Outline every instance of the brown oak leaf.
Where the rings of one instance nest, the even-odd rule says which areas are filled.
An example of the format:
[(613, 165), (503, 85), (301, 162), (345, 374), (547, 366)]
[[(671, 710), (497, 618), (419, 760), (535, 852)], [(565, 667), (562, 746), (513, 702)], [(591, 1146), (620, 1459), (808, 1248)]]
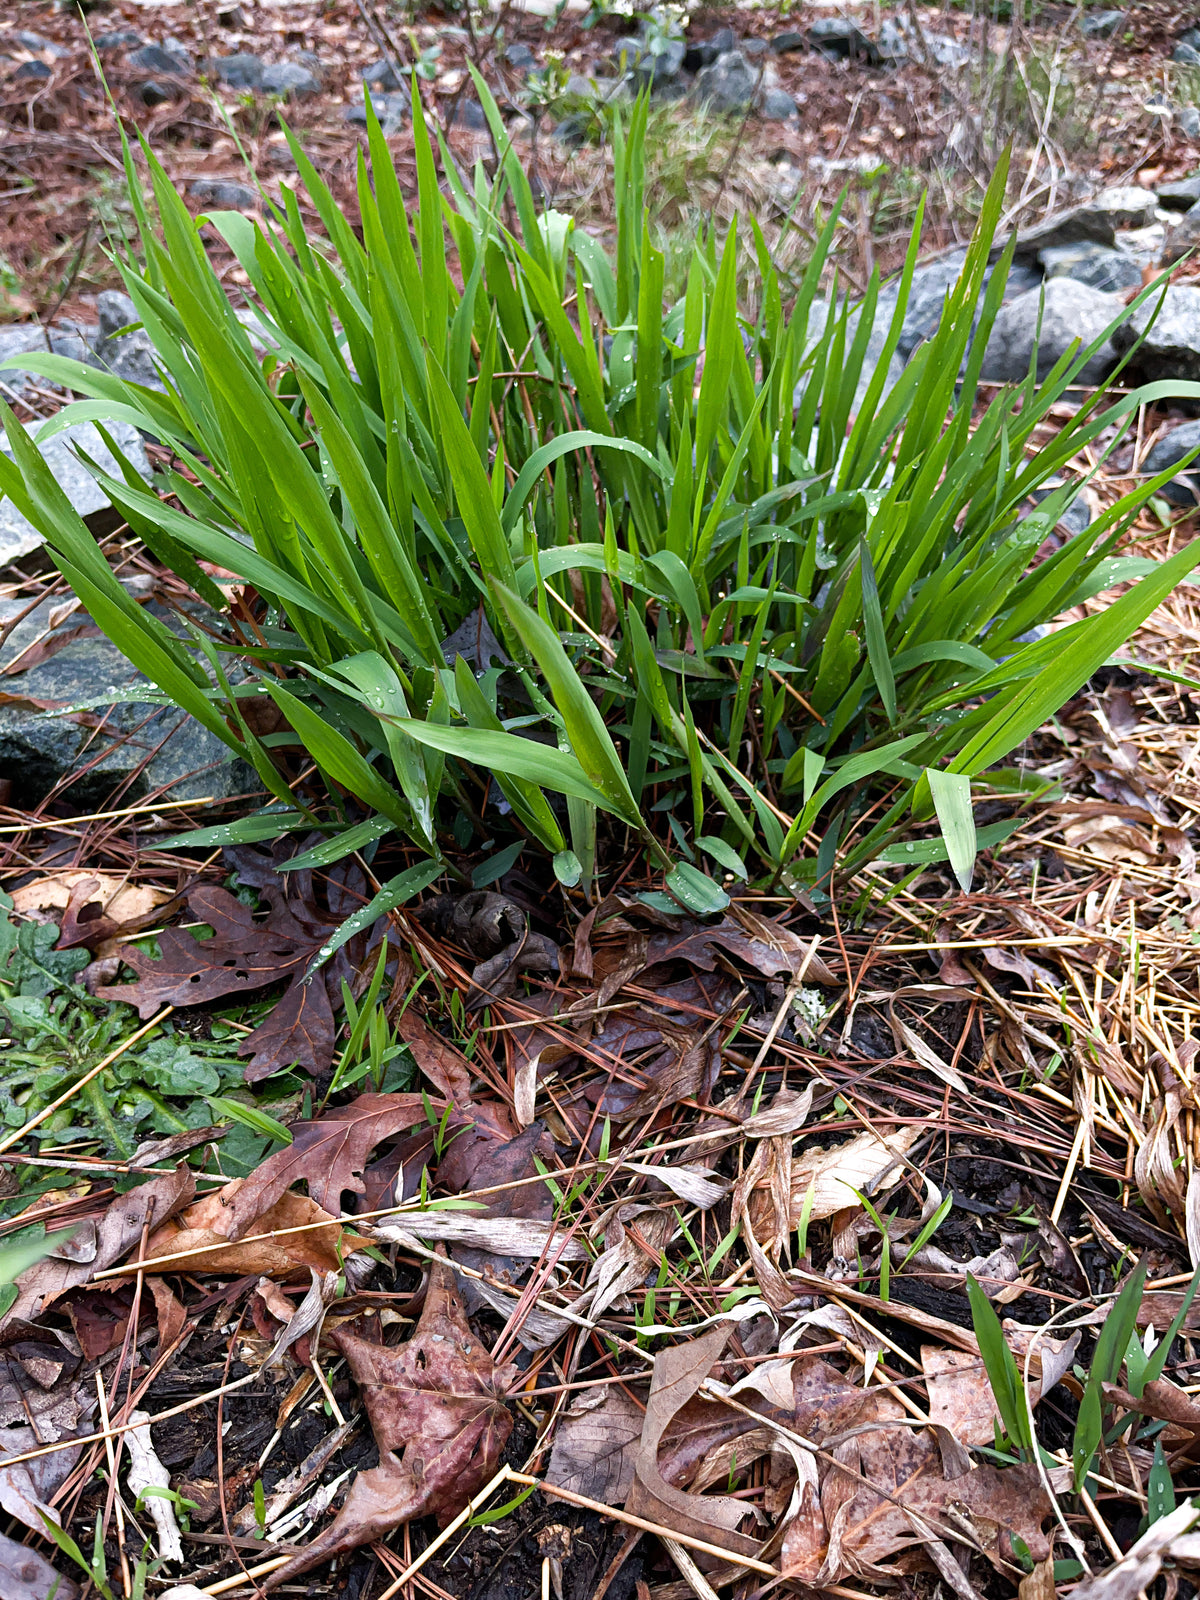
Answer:
[(419, 1516), (436, 1515), (443, 1524), (459, 1511), (493, 1474), (513, 1424), (503, 1399), (516, 1373), (516, 1367), (495, 1368), (490, 1355), (470, 1330), (450, 1266), (440, 1260), (432, 1265), (424, 1308), (412, 1338), (396, 1348), (374, 1343), (343, 1326), (329, 1336), (345, 1357), (360, 1388), (379, 1450), (381, 1464), (357, 1475), (333, 1524), (263, 1583), (264, 1590), (274, 1588), (345, 1551), (386, 1537), (393, 1529)]

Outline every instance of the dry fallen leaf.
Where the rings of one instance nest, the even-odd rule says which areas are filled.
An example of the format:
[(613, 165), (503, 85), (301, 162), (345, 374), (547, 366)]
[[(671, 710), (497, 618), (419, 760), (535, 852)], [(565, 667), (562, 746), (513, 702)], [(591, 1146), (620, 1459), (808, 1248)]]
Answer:
[[(280, 1236), (229, 1245), (239, 1214), (232, 1203), (241, 1185), (238, 1181), (207, 1195), (151, 1233), (146, 1252), (148, 1271), (214, 1272), (229, 1278), (252, 1274), (282, 1279), (304, 1280), (310, 1267), (323, 1272), (340, 1271), (338, 1250), (344, 1255), (366, 1242), (351, 1234), (312, 1199), (286, 1192), (272, 1206), (252, 1219), (254, 1225), (240, 1231)], [(155, 1258), (196, 1251), (186, 1262), (167, 1262), (157, 1270), (153, 1264)], [(310, 1229), (302, 1233), (281, 1231), (303, 1227)]]
[(71, 1579), (61, 1576), (43, 1555), (0, 1533), (0, 1592), (6, 1600), (51, 1600), (78, 1600), (79, 1589)]
[(344, 1551), (383, 1538), (401, 1524), (428, 1514), (448, 1521), (492, 1475), (513, 1423), (503, 1400), (517, 1369), (495, 1367), (489, 1354), (470, 1331), (449, 1264), (438, 1260), (431, 1267), (425, 1304), (412, 1338), (396, 1348), (374, 1343), (343, 1326), (329, 1337), (344, 1355), (360, 1388), (379, 1448), (380, 1465), (357, 1475), (334, 1522), (299, 1554), (264, 1580), (263, 1589), (271, 1589)]
[[(41, 912), (73, 910), (73, 920), (83, 933), (92, 924), (106, 923), (104, 937), (109, 937), (129, 924), (142, 922), (173, 897), (170, 891), (152, 886), (129, 883), (124, 877), (83, 870), (62, 870), (17, 888), (12, 895), (14, 911), (25, 917)], [(65, 928), (60, 932), (59, 949), (86, 942), (92, 944), (92, 938), (72, 938)], [(91, 916), (81, 915), (86, 910)]]
[(871, 1193), (892, 1187), (904, 1176), (905, 1168), (902, 1159), (926, 1130), (919, 1123), (904, 1126), (882, 1139), (869, 1131), (857, 1135), (841, 1145), (827, 1150), (811, 1149), (795, 1154), (792, 1165), (790, 1226), (794, 1229), (798, 1226), (810, 1184), (814, 1187), (811, 1220), (827, 1218), (839, 1211), (860, 1204), (857, 1191)]

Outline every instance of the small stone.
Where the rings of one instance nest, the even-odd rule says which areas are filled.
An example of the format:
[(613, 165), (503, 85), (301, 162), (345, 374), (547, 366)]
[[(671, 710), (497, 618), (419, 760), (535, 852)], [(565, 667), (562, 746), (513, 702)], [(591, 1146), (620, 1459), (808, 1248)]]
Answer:
[(749, 37), (742, 41), (741, 48), (743, 54), (749, 58), (756, 59), (770, 52), (770, 46), (766, 41), (756, 37)]
[(1172, 52), (1172, 60), (1177, 64), (1191, 66), (1200, 66), (1200, 47), (1182, 41), (1177, 44)]
[[(1200, 420), (1177, 426), (1154, 445), (1142, 462), (1141, 471), (1145, 476), (1155, 476), (1177, 463), (1200, 445)], [(1200, 461), (1191, 463), (1190, 469), (1170, 481), (1158, 492), (1170, 503), (1183, 506), (1200, 506)]]
[(1183, 179), (1157, 188), (1156, 195), (1159, 206), (1166, 210), (1181, 212), (1190, 210), (1192, 206), (1200, 202), (1200, 172)]
[(1193, 105), (1177, 109), (1177, 124), (1179, 132), (1183, 137), (1196, 142), (1200, 142), (1200, 108)]
[(655, 38), (652, 46), (642, 39), (624, 39), (614, 48), (613, 55), (619, 68), (622, 64), (639, 86), (648, 86), (657, 93), (678, 77), (683, 67), (686, 48), (683, 39)]
[(1159, 296), (1153, 296), (1115, 331), (1114, 342), (1118, 351), (1125, 352), (1143, 335), (1146, 335), (1133, 357), (1138, 371), (1148, 383), (1163, 380), (1200, 381), (1200, 288), (1172, 285), (1166, 291), (1159, 310)]
[[(1086, 347), (1102, 334), (1122, 308), (1115, 299), (1068, 277), (1050, 279), (1044, 286), (1045, 303), (1042, 309), (1042, 290), (1032, 290), (1002, 307), (994, 323), (979, 375), (986, 381), (1000, 383), (1021, 382), (1026, 378), (1035, 346), (1037, 351), (1037, 377), (1041, 381), (1077, 338)], [(1091, 357), (1074, 382), (1090, 387), (1102, 384), (1116, 363), (1116, 353), (1110, 340)]]
[[(28, 355), (51, 353), (86, 363), (92, 361), (92, 351), (76, 324), (65, 324), (62, 329), (51, 334), (48, 348), (45, 332), (39, 323), (0, 327), (0, 361)], [(0, 395), (7, 401), (23, 397), (32, 386), (56, 387), (51, 381), (21, 367), (1, 367), (0, 372)]]
[(744, 109), (752, 103), (758, 82), (758, 75), (740, 51), (725, 52), (710, 66), (703, 68), (697, 75), (694, 91), (695, 98), (709, 110), (718, 113), (728, 113)]
[(515, 41), (505, 47), (503, 57), (505, 64), (514, 70), (524, 72), (532, 70), (537, 67), (537, 59), (533, 51), (525, 44), (519, 41)]
[[(1071, 536), (1080, 534), (1090, 526), (1092, 519), (1091, 510), (1083, 493), (1070, 503), (1060, 517), (1055, 526)], [(1052, 479), (1043, 487), (1033, 492), (1030, 497), (1035, 505), (1040, 504), (1052, 493), (1062, 487), (1062, 479)]]
[(1115, 293), (1141, 285), (1141, 269), (1136, 259), (1126, 251), (1084, 243), (1046, 248), (1039, 257), (1048, 279), (1066, 277), (1106, 293)]
[(234, 89), (254, 90), (263, 86), (264, 64), (261, 57), (248, 53), (238, 53), (225, 57), (217, 58), (209, 63), (210, 68), (221, 82)]
[(1107, 10), (1085, 14), (1080, 24), (1080, 30), (1085, 38), (1111, 38), (1123, 28), (1127, 20), (1127, 12), (1120, 10)]
[(1173, 265), (1200, 247), (1200, 202), (1186, 212), (1167, 236), (1160, 259), (1160, 265), (1165, 267)]
[(135, 70), (153, 73), (184, 74), (189, 73), (192, 69), (190, 57), (179, 54), (162, 46), (150, 43), (131, 53), (127, 58), (129, 66)]
[[(79, 423), (65, 429), (38, 448), (75, 511), (84, 519), (110, 507), (110, 502), (92, 475), (72, 451), (81, 450), (111, 475), (121, 477), (118, 465), (106, 447), (95, 425), (91, 423)], [(0, 502), (0, 564), (5, 564), (39, 547), (43, 542), (42, 536), (7, 498)], [(136, 429), (125, 422), (109, 422), (106, 426), (114, 441), (142, 477), (149, 481), (150, 473), (143, 443)], [(34, 422), (26, 429), (35, 443), (43, 423)], [(0, 434), (0, 448), (9, 454), (7, 445)]]
[(234, 181), (215, 179), (199, 179), (190, 185), (190, 195), (200, 206), (247, 211), (258, 209), (259, 197), (250, 186)]
[(13, 75), (14, 81), (44, 82), (52, 78), (52, 69), (43, 62), (35, 60), (24, 61), (19, 65)]
[(459, 102), (454, 115), (454, 126), (478, 132), (487, 132), (488, 122), (482, 106), (478, 101), (472, 98), (463, 98)]
[(881, 62), (880, 54), (874, 43), (851, 20), (834, 17), (819, 19), (808, 30), (808, 41), (817, 50), (832, 59), (853, 60), (879, 66)]
[(1200, 26), (1190, 26), (1179, 35), (1179, 41), (1189, 45), (1196, 49), (1200, 49)]
[(771, 89), (763, 96), (759, 110), (761, 115), (765, 120), (786, 121), (799, 116), (799, 108), (791, 95), (781, 89)]
[(564, 92), (564, 98), (569, 99), (591, 100), (597, 92), (597, 84), (595, 80), (576, 73), (569, 76)]
[(261, 88), (264, 93), (283, 98), (306, 97), (320, 92), (321, 84), (314, 72), (307, 66), (297, 61), (264, 64), (261, 82)]
[(380, 58), (365, 70), (362, 75), (363, 82), (378, 90), (385, 92), (395, 92), (403, 88), (391, 62), (385, 58)]
[(247, 19), (240, 5), (225, 3), (218, 5), (216, 13), (217, 22), (222, 27), (232, 30), (241, 30), (247, 27)]
[(777, 54), (784, 54), (808, 49), (810, 42), (806, 34), (793, 30), (786, 30), (773, 38), (770, 42), (770, 49)]
[(104, 53), (121, 50), (136, 50), (144, 44), (143, 37), (134, 30), (125, 29), (106, 32), (95, 37), (94, 42), (97, 52)]

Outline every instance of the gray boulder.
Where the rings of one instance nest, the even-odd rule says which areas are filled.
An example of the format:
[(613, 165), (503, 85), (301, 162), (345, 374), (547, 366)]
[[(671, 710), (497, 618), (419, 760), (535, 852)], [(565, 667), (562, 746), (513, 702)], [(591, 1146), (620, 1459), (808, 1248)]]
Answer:
[[(867, 345), (852, 407), (852, 414), (856, 414), (863, 401), (883, 355), (895, 302), (886, 303), (885, 294), (881, 294)], [(806, 353), (823, 335), (829, 313), (829, 301), (817, 298), (810, 307), (806, 333)], [(882, 392), (885, 397), (903, 373), (904, 361), (895, 353), (890, 360)], [(853, 307), (849, 315), (846, 336), (847, 353), (857, 335), (861, 317), (861, 307)], [(810, 380), (806, 377), (795, 387), (793, 401), (796, 408), (800, 405)]]
[[(85, 521), (110, 510), (110, 501), (74, 451), (81, 450), (112, 476), (120, 476), (119, 467), (92, 422), (72, 425), (38, 447), (72, 506)], [(42, 536), (8, 498), (0, 500), (0, 566), (13, 561), (39, 547), (43, 542)], [(128, 423), (109, 423), (107, 429), (117, 446), (141, 475), (149, 481), (150, 471), (143, 443), (137, 431)], [(36, 442), (47, 422), (34, 422), (26, 429)], [(1, 434), (0, 447), (10, 458), (12, 453)]]
[(188, 74), (193, 70), (192, 58), (185, 48), (174, 41), (169, 41), (176, 48), (151, 43), (133, 51), (127, 57), (128, 65), (135, 70), (153, 73)]
[(282, 98), (301, 98), (317, 94), (321, 88), (321, 81), (310, 66), (297, 61), (278, 62), (264, 65), (261, 81), (262, 92)]
[(1181, 260), (1187, 255), (1200, 249), (1200, 201), (1185, 213), (1166, 238), (1160, 260), (1161, 265), (1170, 266)]
[(1085, 38), (1110, 38), (1123, 28), (1127, 19), (1127, 12), (1120, 10), (1105, 10), (1085, 14), (1080, 24), (1080, 30)]
[(770, 42), (770, 49), (777, 54), (791, 53), (809, 48), (810, 42), (806, 34), (793, 30), (785, 30), (773, 38)]
[(479, 132), (486, 132), (488, 127), (486, 115), (480, 101), (470, 97), (464, 97), (457, 105), (454, 116), (454, 126), (464, 128)]
[(98, 298), (99, 334), (96, 341), (94, 355), (95, 362), (124, 380), (163, 392), (165, 387), (156, 368), (153, 346), (148, 334), (139, 326), (141, 319), (135, 303), (129, 296), (117, 291), (105, 291)]
[[(103, 805), (119, 784), (127, 784), (126, 799), (161, 793), (163, 799), (223, 799), (262, 787), (249, 767), (235, 759), (220, 740), (177, 709), (141, 702), (93, 706), (78, 722), (37, 708), (32, 702), (65, 708), (146, 683), (111, 642), (102, 638), (68, 638), (91, 619), (77, 610), (59, 625), (68, 641), (55, 654), (5, 678), (7, 688), (25, 704), (0, 706), (0, 775), (12, 780), (14, 804), (34, 805), (76, 769), (81, 777), (69, 788), (73, 802), (88, 809)], [(59, 602), (49, 599), (16, 626), (0, 648), (0, 667), (19, 666), (19, 658), (49, 627), (49, 612)], [(0, 600), (0, 620), (16, 616), (29, 602), (18, 598)], [(165, 611), (158, 614), (170, 626), (178, 626)]]
[(537, 59), (533, 51), (526, 44), (516, 41), (505, 46), (503, 56), (505, 64), (516, 71), (526, 72), (537, 67)]
[[(389, 137), (399, 131), (412, 108), (407, 92), (402, 90), (391, 93), (382, 92), (368, 86), (364, 93), (370, 95), (370, 101), (384, 134)], [(364, 101), (352, 104), (345, 109), (345, 122), (364, 127), (368, 124), (365, 96)]]
[[(1154, 476), (1173, 466), (1200, 445), (1200, 420), (1177, 426), (1154, 445), (1143, 461), (1141, 471), (1148, 476)], [(1183, 506), (1200, 506), (1200, 461), (1192, 463), (1189, 469), (1168, 482), (1160, 491), (1161, 495), (1172, 504)]]
[[(860, 61), (870, 65), (881, 65), (882, 57), (875, 43), (867, 37), (855, 23), (845, 18), (832, 17), (819, 19), (807, 31), (810, 45), (831, 59)], [(779, 48), (777, 41), (774, 48)]]
[(786, 121), (799, 115), (799, 108), (794, 98), (782, 89), (772, 88), (762, 95), (759, 110), (760, 114), (766, 121)]
[[(0, 328), (0, 361), (25, 355), (51, 353), (84, 362), (91, 361), (92, 352), (80, 328), (71, 323), (51, 333), (48, 347), (45, 333), (39, 324), (20, 324)], [(0, 395), (8, 402), (25, 397), (34, 386), (55, 387), (49, 381), (24, 368), (0, 368)]]
[(250, 53), (238, 53), (229, 56), (215, 58), (207, 63), (208, 70), (228, 87), (243, 90), (261, 89), (265, 67), (261, 57)]
[(1180, 41), (1172, 52), (1172, 60), (1177, 64), (1188, 66), (1200, 66), (1200, 48), (1186, 41)]
[(614, 47), (613, 56), (618, 68), (623, 67), (629, 73), (635, 88), (650, 87), (653, 92), (660, 95), (680, 92), (676, 83), (683, 68), (686, 46), (683, 40), (657, 36), (652, 39), (644, 38), (623, 39)]
[(380, 58), (363, 71), (362, 78), (364, 83), (370, 85), (372, 89), (388, 93), (399, 91), (403, 86), (391, 62), (386, 58)]
[[(1045, 304), (1041, 309), (1042, 290), (1032, 290), (1003, 306), (996, 317), (981, 368), (981, 378), (991, 383), (1021, 382), (1028, 372), (1033, 351), (1037, 350), (1036, 373), (1040, 381), (1077, 338), (1086, 347), (1102, 334), (1122, 308), (1116, 299), (1069, 278), (1050, 279), (1044, 286)], [(1106, 340), (1077, 376), (1076, 383), (1089, 387), (1101, 384), (1116, 363), (1117, 356), (1111, 340)]]
[(1153, 224), (1156, 218), (1157, 201), (1153, 191), (1130, 185), (1103, 191), (1087, 204), (1112, 220), (1113, 228), (1141, 228)]
[(746, 109), (752, 103), (758, 86), (759, 75), (741, 51), (734, 50), (723, 53), (712, 65), (702, 68), (697, 75), (694, 90), (695, 97), (711, 111), (718, 113), (728, 113)]
[[(941, 321), (946, 295), (959, 278), (965, 259), (965, 251), (958, 250), (915, 270), (897, 351), (905, 362), (909, 359), (919, 344), (933, 336)], [(1041, 272), (1014, 262), (1005, 285), (1004, 299), (1012, 300), (1041, 284)], [(889, 318), (898, 298), (898, 283), (892, 283), (881, 292), (879, 306), (881, 316), (886, 308)], [(984, 277), (985, 288), (991, 277), (990, 267)], [(978, 307), (974, 316), (977, 323), (979, 314)]]
[(233, 181), (217, 179), (198, 179), (190, 185), (189, 194), (196, 203), (202, 206), (221, 209), (254, 210), (258, 208), (259, 198), (255, 190), (248, 185)]
[(701, 68), (712, 65), (721, 55), (737, 48), (737, 39), (732, 29), (727, 27), (719, 30), (709, 40), (687, 43), (683, 62), (684, 70), (697, 73)]
[(142, 46), (145, 41), (137, 31), (132, 29), (122, 29), (109, 31), (96, 35), (94, 39), (96, 50), (100, 53), (136, 49)]
[(1192, 206), (1200, 202), (1200, 172), (1183, 179), (1161, 186), (1156, 192), (1156, 198), (1160, 207), (1167, 210), (1180, 212), (1190, 210)]
[(1069, 278), (1106, 293), (1117, 293), (1141, 285), (1141, 268), (1136, 258), (1125, 251), (1087, 243), (1074, 245), (1052, 246), (1039, 253), (1047, 279)]
[[(1115, 247), (1114, 216), (1092, 202), (1049, 216), (1040, 223), (1018, 232), (1014, 259), (1035, 260), (1043, 249), (1055, 246), (1088, 242)], [(1007, 243), (1007, 238), (996, 242), (991, 249), (991, 259), (997, 259)]]
[(1146, 381), (1179, 380), (1190, 382), (1200, 381), (1200, 288), (1171, 286), (1165, 291), (1160, 312), (1158, 295), (1151, 296), (1115, 333), (1114, 342), (1118, 351), (1125, 352), (1145, 333), (1145, 338), (1133, 358), (1137, 370)]

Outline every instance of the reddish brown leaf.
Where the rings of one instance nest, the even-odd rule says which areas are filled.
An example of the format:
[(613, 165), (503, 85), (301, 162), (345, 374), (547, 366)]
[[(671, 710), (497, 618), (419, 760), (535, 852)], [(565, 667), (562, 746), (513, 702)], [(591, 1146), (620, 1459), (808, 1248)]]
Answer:
[(302, 1552), (266, 1579), (262, 1587), (270, 1590), (342, 1552), (385, 1537), (400, 1524), (428, 1514), (447, 1522), (494, 1472), (513, 1422), (502, 1400), (516, 1368), (495, 1368), (489, 1354), (470, 1331), (450, 1267), (440, 1261), (432, 1265), (425, 1305), (412, 1339), (397, 1348), (376, 1344), (342, 1327), (329, 1337), (345, 1356), (360, 1387), (380, 1454), (380, 1466), (358, 1474), (335, 1521)]
[(120, 1262), (140, 1241), (144, 1223), (154, 1226), (168, 1219), (190, 1202), (195, 1192), (194, 1175), (183, 1162), (174, 1173), (164, 1175), (129, 1191), (112, 1202), (97, 1228), (94, 1252), (88, 1251), (89, 1260), (64, 1259), (59, 1255), (50, 1255), (23, 1273), (17, 1281), (18, 1296), (0, 1324), (18, 1319), (32, 1321), (41, 1309), (71, 1289), (88, 1281), (95, 1272)]
[(460, 1109), (468, 1106), (471, 1100), (471, 1079), (470, 1064), (457, 1048), (430, 1028), (410, 1005), (396, 1021), (397, 1031), (409, 1048), (420, 1069), (442, 1096)]
[(282, 1065), (300, 1065), (315, 1071), (332, 1062), (335, 1040), (334, 1017), (325, 982), (318, 976), (307, 983), (297, 978), (273, 1008), (270, 1014), (239, 1047), (239, 1055), (253, 1054), (244, 1073), (246, 1081), (254, 1082), (278, 1072)]
[(321, 1119), (292, 1124), (293, 1143), (269, 1158), (230, 1193), (226, 1237), (236, 1239), (249, 1232), (260, 1217), (280, 1199), (292, 1184), (302, 1179), (308, 1183), (310, 1199), (334, 1216), (340, 1212), (342, 1192), (349, 1190), (361, 1194), (365, 1187), (362, 1173), (371, 1152), (383, 1139), (425, 1121), (425, 1102), (419, 1094), (364, 1094), (348, 1105), (330, 1109)]

